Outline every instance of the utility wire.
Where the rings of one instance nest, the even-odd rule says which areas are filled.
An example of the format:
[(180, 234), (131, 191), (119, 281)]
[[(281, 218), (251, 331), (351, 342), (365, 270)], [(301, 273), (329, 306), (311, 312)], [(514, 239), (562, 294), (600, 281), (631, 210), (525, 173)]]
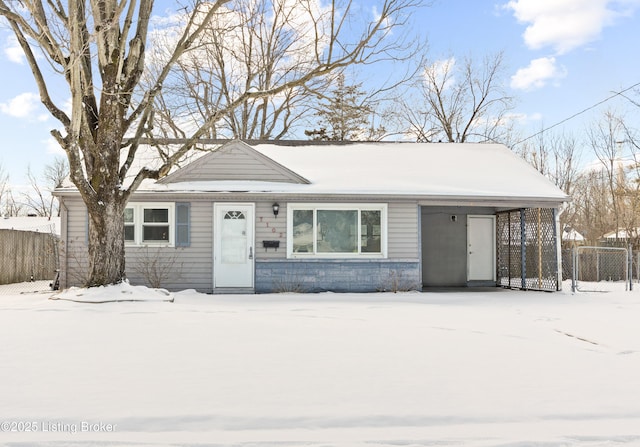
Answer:
[(620, 96), (624, 93), (638, 86), (640, 86), (640, 82), (639, 82), (618, 92), (616, 92), (610, 96), (568, 117), (560, 121), (553, 125), (539, 131), (513, 144), (515, 146), (537, 136), (562, 124), (588, 111), (593, 109), (618, 96)]

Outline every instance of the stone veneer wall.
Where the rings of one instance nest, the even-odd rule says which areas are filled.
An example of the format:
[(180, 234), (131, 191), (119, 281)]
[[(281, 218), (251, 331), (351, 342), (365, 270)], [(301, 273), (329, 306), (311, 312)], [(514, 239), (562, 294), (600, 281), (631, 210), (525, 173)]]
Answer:
[(256, 261), (255, 280), (255, 293), (288, 292), (322, 292), (326, 291), (341, 292), (364, 292), (418, 290), (421, 288), (421, 270), (419, 261), (375, 260), (301, 260), (274, 260)]

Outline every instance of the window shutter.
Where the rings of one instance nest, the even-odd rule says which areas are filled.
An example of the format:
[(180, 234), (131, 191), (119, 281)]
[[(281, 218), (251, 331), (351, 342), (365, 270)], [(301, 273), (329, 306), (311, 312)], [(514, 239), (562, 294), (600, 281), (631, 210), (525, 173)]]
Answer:
[(176, 223), (175, 236), (175, 246), (187, 247), (190, 246), (190, 203), (186, 202), (181, 203), (177, 202), (175, 208)]

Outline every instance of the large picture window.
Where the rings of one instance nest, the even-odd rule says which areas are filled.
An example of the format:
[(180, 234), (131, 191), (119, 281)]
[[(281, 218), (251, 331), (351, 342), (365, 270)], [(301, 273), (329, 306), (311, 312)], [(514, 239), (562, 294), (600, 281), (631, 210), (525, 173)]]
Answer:
[(174, 225), (174, 209), (175, 207), (173, 203), (130, 203), (124, 211), (124, 216), (125, 242), (129, 245), (174, 245), (173, 231)]
[(386, 215), (387, 207), (383, 204), (362, 204), (328, 205), (304, 204), (288, 204), (288, 256), (296, 257), (386, 257)]

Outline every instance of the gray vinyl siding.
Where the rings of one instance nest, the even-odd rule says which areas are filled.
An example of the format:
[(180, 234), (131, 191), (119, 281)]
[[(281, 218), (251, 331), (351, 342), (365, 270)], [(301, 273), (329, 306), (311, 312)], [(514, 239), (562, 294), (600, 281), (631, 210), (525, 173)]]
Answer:
[[(173, 290), (192, 288), (202, 292), (212, 292), (212, 224), (213, 206), (212, 201), (193, 201), (190, 207), (190, 233), (191, 243), (189, 247), (142, 247), (126, 246), (126, 276), (133, 285), (149, 285), (144, 273), (145, 263), (148, 267), (154, 259), (158, 261), (157, 272), (169, 267), (161, 282), (161, 287)], [(87, 211), (81, 200), (65, 198), (64, 204), (67, 215), (65, 233), (62, 238), (63, 248), (61, 252), (62, 287), (79, 286), (83, 285), (87, 270)], [(170, 201), (164, 198), (155, 201), (165, 202)], [(154, 201), (145, 199), (145, 203)]]
[[(213, 270), (212, 261), (212, 227), (213, 205), (211, 201), (190, 201), (190, 245), (186, 247), (140, 247), (126, 246), (126, 269), (127, 277), (132, 284), (138, 284), (151, 285), (144, 275), (144, 267), (150, 265), (151, 261), (157, 260), (159, 264), (157, 270), (166, 272), (159, 286), (170, 290), (195, 289), (201, 292), (210, 293), (212, 289), (212, 274)], [(182, 198), (179, 202), (186, 202)]]
[(166, 182), (203, 181), (215, 179), (217, 181), (249, 180), (255, 181), (293, 182), (292, 176), (287, 170), (271, 161), (267, 162), (261, 155), (248, 151), (242, 147), (233, 147), (229, 146), (215, 153), (207, 155), (173, 175), (167, 178)]
[(422, 260), (422, 281), (424, 286), (431, 287), (459, 287), (468, 285), (467, 278), (467, 215), (495, 215), (495, 209), (483, 207), (447, 207), (425, 206), (421, 208)]
[[(130, 202), (185, 202), (190, 204), (190, 245), (186, 247), (142, 247), (126, 246), (126, 274), (131, 284), (150, 285), (143, 272), (145, 267), (155, 260), (159, 263), (155, 270), (167, 271), (161, 279), (160, 286), (172, 290), (192, 288), (202, 292), (211, 293), (213, 281), (213, 206), (215, 202), (255, 203), (255, 258), (257, 263), (272, 261), (286, 261), (287, 245), (287, 201), (274, 199), (264, 200), (247, 200), (240, 197), (231, 197), (221, 200), (213, 194), (199, 196), (180, 194), (170, 197), (166, 196), (150, 199), (148, 194), (136, 198)], [(386, 262), (394, 260), (415, 262), (419, 260), (419, 224), (417, 203), (412, 201), (388, 203), (388, 254)], [(68, 259), (61, 264), (68, 278), (63, 287), (81, 285), (86, 276), (87, 212), (81, 199), (65, 198), (64, 203), (67, 211)], [(281, 244), (277, 250), (263, 247), (264, 240), (278, 240)], [(273, 215), (272, 206), (275, 201), (279, 202), (280, 210), (277, 218)], [(376, 201), (352, 199), (352, 201), (342, 200), (341, 203), (371, 203)], [(318, 203), (336, 203), (329, 199)], [(290, 260), (299, 263), (302, 268), (303, 260)]]
[[(72, 199), (65, 198), (62, 205), (63, 220), (64, 224), (62, 229), (61, 240), (60, 260), (61, 280), (61, 287), (78, 286), (83, 286), (87, 276), (87, 247), (88, 237), (87, 233), (88, 225), (88, 216), (86, 208), (80, 197)], [(65, 213), (68, 219), (63, 219)]]
[(419, 259), (419, 208), (416, 202), (393, 202), (388, 204), (388, 259)]
[(216, 158), (214, 165), (205, 166), (190, 173), (190, 177), (195, 180), (208, 180), (214, 178), (217, 180), (244, 180), (249, 179), (259, 181), (273, 181), (280, 182), (288, 180), (280, 173), (267, 166), (263, 162), (245, 154), (226, 154)]
[[(255, 246), (256, 260), (277, 259), (285, 259), (287, 251), (286, 228), (287, 230), (287, 207), (285, 202), (279, 202), (280, 208), (277, 218), (273, 215), (272, 205), (276, 201), (256, 202)], [(270, 248), (267, 249), (263, 248), (263, 240), (277, 240), (281, 243), (278, 249)]]

